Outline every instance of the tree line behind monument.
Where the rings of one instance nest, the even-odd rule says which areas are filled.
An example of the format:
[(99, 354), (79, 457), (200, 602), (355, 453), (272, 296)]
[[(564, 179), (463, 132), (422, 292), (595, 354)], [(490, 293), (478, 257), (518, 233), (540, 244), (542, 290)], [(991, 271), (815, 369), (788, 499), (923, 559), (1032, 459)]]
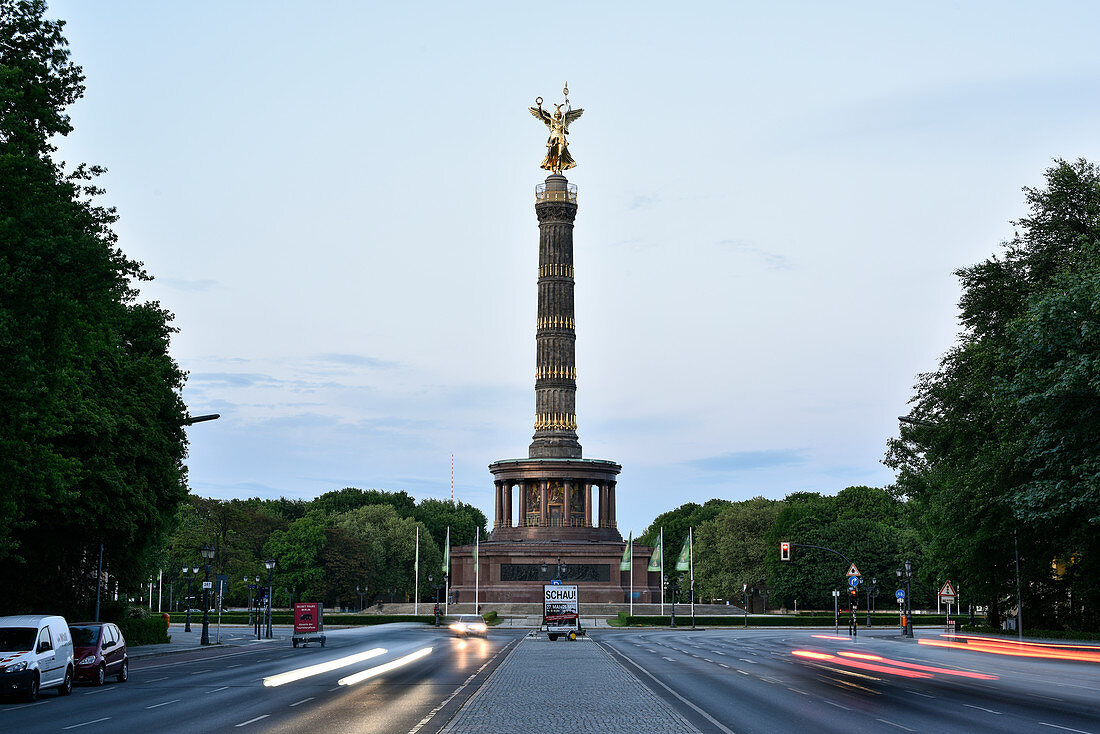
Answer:
[[(151, 276), (117, 247), (114, 211), (98, 205), (97, 166), (68, 167), (54, 159), (54, 138), (72, 130), (65, 109), (84, 94), (82, 70), (70, 61), (61, 23), (46, 20), (43, 0), (0, 0), (0, 190), (0, 583), (0, 613), (40, 612), (89, 617), (98, 558), (124, 598), (136, 595), (163, 568), (173, 586), (183, 565), (197, 565), (199, 546), (216, 545), (215, 571), (229, 575), (233, 603), (243, 603), (245, 577), (266, 579), (262, 560), (276, 559), (275, 586), (331, 604), (368, 585), (365, 602), (411, 592), (413, 537), (421, 529), (421, 569), (438, 568), (447, 525), (454, 545), (471, 543), (487, 521), (479, 509), (435, 500), (414, 501), (406, 494), (345, 489), (310, 500), (208, 500), (188, 495), (185, 460), (187, 410), (180, 395), (187, 376), (170, 354), (173, 315), (159, 303), (142, 301), (136, 283)], [(988, 607), (994, 622), (1021, 597), (1032, 627), (1100, 630), (1100, 171), (1088, 161), (1054, 161), (1041, 188), (1025, 188), (1026, 212), (999, 254), (960, 271), (962, 333), (934, 372), (919, 376), (907, 421), (888, 447), (886, 462), (899, 476), (890, 490), (852, 487), (833, 497), (798, 491), (782, 500), (710, 501), (664, 513), (640, 540), (652, 544), (664, 526), (666, 573), (689, 526), (696, 528), (697, 590), (705, 597), (738, 599), (742, 586), (768, 590), (771, 605), (826, 606), (839, 579), (833, 562), (796, 549), (794, 562), (778, 566), (778, 540), (833, 547), (860, 563), (865, 579), (877, 577), (884, 590), (899, 561), (914, 562), (918, 607), (949, 577), (964, 599)]]

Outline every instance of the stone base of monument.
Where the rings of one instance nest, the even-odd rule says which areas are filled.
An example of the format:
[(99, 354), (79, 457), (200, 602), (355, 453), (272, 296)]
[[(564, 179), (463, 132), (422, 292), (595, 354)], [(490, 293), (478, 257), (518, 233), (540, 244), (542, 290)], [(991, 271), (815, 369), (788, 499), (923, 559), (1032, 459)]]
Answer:
[[(542, 540), (521, 542), (503, 541), (481, 542), (479, 554), (479, 600), (481, 604), (542, 603), (544, 585), (560, 579), (562, 584), (577, 584), (582, 615), (587, 613), (584, 604), (630, 603), (630, 571), (620, 571), (624, 542)], [(653, 550), (651, 547), (634, 544), (633, 587), (635, 603), (659, 602), (660, 573), (646, 571)], [(473, 545), (452, 548), (452, 596), (460, 603), (474, 601)], [(558, 564), (560, 558), (562, 566), (560, 575)]]

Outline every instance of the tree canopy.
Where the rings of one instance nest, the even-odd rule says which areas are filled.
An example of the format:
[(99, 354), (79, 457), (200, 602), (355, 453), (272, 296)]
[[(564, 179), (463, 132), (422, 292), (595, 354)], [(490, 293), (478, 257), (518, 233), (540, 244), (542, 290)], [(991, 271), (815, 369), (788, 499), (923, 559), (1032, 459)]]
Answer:
[(71, 62), (62, 22), (46, 20), (43, 0), (1, 0), (0, 5), (0, 478), (0, 566), (6, 592), (0, 602), (2, 610), (86, 611), (93, 595), (100, 542), (110, 574), (141, 576), (162, 543), (180, 502), (185, 496), (185, 409), (180, 396), (185, 376), (168, 353), (172, 316), (156, 302), (139, 302), (134, 282), (149, 278), (140, 265), (118, 249), (113, 228), (116, 212), (93, 203), (102, 192), (93, 182), (102, 169), (84, 164), (69, 171), (53, 159), (53, 138), (72, 130), (65, 108), (84, 94), (82, 70)]

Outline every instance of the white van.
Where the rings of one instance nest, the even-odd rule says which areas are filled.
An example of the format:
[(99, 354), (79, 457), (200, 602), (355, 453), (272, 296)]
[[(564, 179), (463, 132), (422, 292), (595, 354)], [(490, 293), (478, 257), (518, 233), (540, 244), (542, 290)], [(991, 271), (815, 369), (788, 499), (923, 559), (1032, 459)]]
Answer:
[(21, 616), (0, 617), (0, 693), (7, 695), (18, 694), (35, 701), (41, 688), (55, 687), (60, 695), (69, 695), (72, 690), (74, 671), (73, 644), (66, 620), (62, 616), (22, 615)]

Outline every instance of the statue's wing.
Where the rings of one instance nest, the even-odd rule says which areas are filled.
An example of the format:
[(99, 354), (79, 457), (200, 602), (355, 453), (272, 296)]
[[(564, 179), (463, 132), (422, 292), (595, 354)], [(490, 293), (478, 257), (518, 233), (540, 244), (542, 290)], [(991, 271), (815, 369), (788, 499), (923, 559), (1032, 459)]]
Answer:
[(548, 112), (540, 107), (530, 107), (529, 110), (533, 116), (540, 120), (549, 127), (551, 126), (552, 118)]
[(564, 126), (567, 128), (576, 120), (582, 116), (584, 109), (580, 109), (567, 111), (564, 117)]

